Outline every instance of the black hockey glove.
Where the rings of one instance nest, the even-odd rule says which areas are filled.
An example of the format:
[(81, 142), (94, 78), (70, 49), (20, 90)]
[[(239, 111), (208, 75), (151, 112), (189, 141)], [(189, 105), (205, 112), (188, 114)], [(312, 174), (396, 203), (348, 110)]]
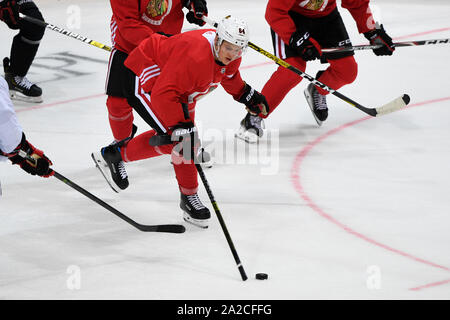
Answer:
[(37, 149), (27, 141), (23, 133), (21, 142), (16, 148), (13, 152), (4, 155), (8, 157), (11, 162), (20, 166), (23, 170), (32, 175), (36, 175), (47, 178), (54, 174), (53, 170), (49, 168), (52, 164), (51, 160), (47, 158), (41, 150)]
[(20, 28), (19, 21), (20, 17), (19, 16), (19, 6), (16, 1), (17, 0), (4, 0), (0, 2), (0, 20), (4, 21), (8, 26), (9, 28), (14, 29), (18, 29)]
[(302, 59), (306, 61), (311, 61), (320, 58), (321, 54), (321, 47), (317, 41), (310, 36), (309, 32), (301, 32), (296, 31), (292, 35), (289, 42), (290, 47), (295, 50)]
[(255, 90), (249, 85), (245, 83), (245, 86), (243, 92), (238, 101), (246, 105), (246, 110), (253, 115), (257, 115), (261, 114), (267, 116), (270, 110), (266, 99), (262, 94)]
[(207, 16), (208, 15), (207, 4), (205, 0), (187, 0), (185, 3), (185, 7), (189, 9), (189, 11), (186, 16), (186, 19), (191, 23), (201, 26), (205, 25), (205, 23), (202, 19), (203, 16)]
[(364, 33), (364, 35), (370, 42), (370, 44), (375, 45), (381, 45), (383, 46), (377, 49), (373, 49), (373, 51), (377, 56), (392, 55), (395, 50), (395, 48), (393, 44), (392, 39), (385, 31), (383, 26), (382, 24), (379, 28), (372, 30), (368, 32)]
[(173, 150), (181, 156), (186, 160), (190, 162), (196, 160), (196, 156), (198, 152), (198, 148), (200, 147), (200, 141), (198, 135), (197, 127), (190, 121), (188, 122), (181, 122), (173, 127), (171, 139), (175, 145)]

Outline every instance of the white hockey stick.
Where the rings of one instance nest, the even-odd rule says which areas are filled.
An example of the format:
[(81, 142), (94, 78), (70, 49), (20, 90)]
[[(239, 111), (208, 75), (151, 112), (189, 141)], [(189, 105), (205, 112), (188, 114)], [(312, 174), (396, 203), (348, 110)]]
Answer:
[[(445, 39), (440, 39), (422, 40), (418, 40), (402, 42), (394, 42), (393, 44), (395, 48), (400, 47), (422, 46), (425, 45), (448, 44), (450, 44), (450, 37)], [(323, 48), (322, 51), (327, 53), (334, 52), (338, 52), (358, 50), (367, 50), (376, 49), (382, 47), (382, 45), (355, 45), (357, 46), (345, 47)]]

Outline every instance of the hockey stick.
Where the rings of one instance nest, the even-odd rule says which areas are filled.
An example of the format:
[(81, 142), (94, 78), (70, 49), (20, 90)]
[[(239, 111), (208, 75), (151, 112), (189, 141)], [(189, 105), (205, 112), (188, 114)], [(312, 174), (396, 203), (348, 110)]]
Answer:
[[(248, 278), (244, 269), (232, 240), (218, 206), (205, 175), (202, 166), (198, 163), (198, 159), (194, 159), (195, 165), (203, 183), (220, 224), (225, 236), (231, 251), (234, 258), (243, 281), (246, 281)], [(152, 136), (149, 141), (149, 144), (153, 146), (157, 146), (170, 144), (175, 142), (171, 140), (171, 136), (167, 134), (163, 135)], [(190, 118), (187, 104), (182, 103), (182, 107), (185, 120), (187, 120)]]
[[(248, 278), (244, 269), (232, 240), (218, 206), (205, 175), (202, 167), (199, 163), (195, 163), (198, 172), (200, 176), (207, 193), (215, 212), (225, 236), (231, 251), (234, 258), (243, 281), (246, 281)], [(156, 135), (150, 139), (149, 144), (153, 146), (158, 146), (173, 143), (169, 135), (164, 135), (160, 136)], [(196, 162), (199, 160), (195, 160)]]
[(232, 240), (218, 206), (205, 175), (202, 166), (197, 163), (195, 165), (203, 183), (215, 212), (225, 236), (231, 251), (234, 258), (242, 279), (245, 282), (248, 278), (244, 269)]
[[(249, 41), (248, 46), (258, 52), (272, 60), (277, 64), (281, 66), (294, 72), (300, 76), (306, 79), (315, 85), (325, 90), (351, 105), (369, 115), (374, 117), (379, 116), (393, 112), (397, 111), (409, 104), (410, 100), (409, 95), (405, 94), (388, 103), (377, 108), (368, 108), (349, 98), (337, 91), (329, 87), (317, 80), (313, 77), (296, 68), (285, 61), (268, 52), (256, 45)], [(207, 23), (216, 28), (218, 27), (218, 23), (213, 21), (209, 17), (203, 16), (203, 20)]]
[(49, 29), (55, 31), (59, 33), (81, 41), (94, 46), (101, 49), (111, 52), (111, 47), (93, 40), (86, 37), (62, 28), (56, 26), (40, 20), (26, 15), (20, 14), (20, 18), (24, 20)]
[[(198, 159), (194, 159), (195, 165), (203, 183), (220, 224), (225, 236), (231, 251), (234, 258), (242, 279), (245, 282), (248, 278), (244, 269), (232, 240), (218, 206), (205, 175), (202, 166), (198, 163)], [(182, 103), (182, 107), (185, 120), (189, 120), (190, 116), (187, 103)]]
[[(54, 177), (76, 190), (122, 219), (141, 231), (146, 232), (155, 232), (178, 233), (185, 233), (185, 227), (182, 225), (176, 225), (172, 224), (168, 225), (146, 225), (140, 224), (136, 222), (127, 216), (111, 206), (76, 184), (53, 169), (48, 169), (54, 171)], [(35, 165), (36, 165), (36, 159), (32, 158), (28, 154), (21, 150), (20, 149), (18, 155)]]
[[(423, 40), (412, 41), (400, 42), (395, 42), (393, 47), (399, 47), (420, 46), (425, 45), (446, 44), (450, 44), (450, 38), (445, 39), (441, 39)], [(343, 47), (323, 48), (321, 52), (328, 52), (326, 53), (335, 52), (341, 52), (357, 50), (367, 50), (376, 49), (382, 47), (382, 45), (356, 45), (358, 46)]]
[(136, 228), (141, 231), (146, 232), (155, 232), (178, 233), (184, 233), (186, 228), (182, 225), (171, 224), (163, 225), (146, 225), (140, 224), (136, 222), (127, 216), (87, 191), (70, 180), (57, 172), (53, 170), (54, 172), (54, 177), (71, 187), (95, 202), (111, 212)]

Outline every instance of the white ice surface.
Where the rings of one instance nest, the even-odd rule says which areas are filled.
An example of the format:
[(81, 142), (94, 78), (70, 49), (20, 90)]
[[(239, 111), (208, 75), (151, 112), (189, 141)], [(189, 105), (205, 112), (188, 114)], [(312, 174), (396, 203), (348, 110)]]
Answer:
[[(290, 93), (265, 125), (272, 130), (261, 143), (260, 148), (270, 146), (274, 172), (252, 156), (242, 163), (220, 163), (205, 172), (245, 269), (250, 279), (243, 283), (214, 212), (210, 228), (202, 231), (187, 224), (187, 232), (179, 235), (140, 232), (55, 178), (43, 179), (30, 176), (8, 163), (0, 163), (0, 177), (4, 193), (0, 201), (0, 299), (450, 299), (450, 114), (449, 45), (398, 48), (393, 57), (377, 57), (371, 52), (358, 52), (359, 76), (355, 82), (339, 91), (366, 106), (377, 107), (405, 93), (411, 94), (412, 105), (432, 100), (438, 101), (413, 107), (384, 117), (367, 119), (365, 114), (335, 97), (329, 97), (330, 116), (321, 128), (317, 127), (303, 97), (304, 81)], [(121, 194), (113, 194), (93, 165), (89, 154), (112, 140), (103, 93), (108, 53), (48, 30), (28, 76), (44, 89), (43, 105), (16, 104), (19, 119), (30, 141), (44, 150), (53, 161), (56, 170), (139, 222), (147, 224), (184, 223), (178, 204), (179, 195), (168, 157), (127, 164), (131, 187)], [(442, 1), (374, 1), (386, 29), (394, 38), (418, 34), (401, 40), (450, 38), (450, 3)], [(221, 88), (198, 103), (196, 116), (206, 135), (222, 135), (215, 140), (226, 142), (227, 155), (242, 156), (246, 146), (231, 137), (245, 113)], [(109, 1), (41, 1), (37, 2), (47, 21), (66, 29), (74, 5), (81, 10), (81, 26), (73, 31), (109, 45)], [(208, 0), (210, 16), (217, 19), (229, 13), (246, 19), (250, 25), (252, 42), (272, 52), (269, 29), (264, 19), (265, 0), (230, 1)], [(259, 91), (276, 67), (265, 57), (249, 49), (243, 61), (242, 77)], [(354, 44), (365, 43), (348, 12), (340, 9)], [(0, 30), (0, 57), (8, 55), (13, 32), (2, 26)], [(81, 271), (81, 288), (70, 290), (73, 266)], [(255, 281), (255, 272), (268, 272), (269, 281)], [(307, 72), (313, 75), (323, 66), (316, 62), (309, 64)], [(204, 188), (200, 183), (200, 197), (212, 209)], [(139, 133), (147, 130), (146, 124), (136, 116)], [(253, 145), (247, 152), (254, 153)]]

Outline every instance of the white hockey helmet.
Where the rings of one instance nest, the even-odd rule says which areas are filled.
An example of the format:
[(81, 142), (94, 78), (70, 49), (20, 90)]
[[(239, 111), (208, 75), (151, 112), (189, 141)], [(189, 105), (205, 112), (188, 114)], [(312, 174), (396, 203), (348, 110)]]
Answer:
[(220, 47), (224, 40), (230, 43), (238, 46), (242, 49), (242, 53), (245, 52), (248, 45), (249, 39), (249, 30), (248, 26), (246, 22), (240, 19), (232, 17), (228, 15), (219, 23), (217, 29), (216, 28), (217, 44), (218, 48), (214, 50), (216, 50)]

